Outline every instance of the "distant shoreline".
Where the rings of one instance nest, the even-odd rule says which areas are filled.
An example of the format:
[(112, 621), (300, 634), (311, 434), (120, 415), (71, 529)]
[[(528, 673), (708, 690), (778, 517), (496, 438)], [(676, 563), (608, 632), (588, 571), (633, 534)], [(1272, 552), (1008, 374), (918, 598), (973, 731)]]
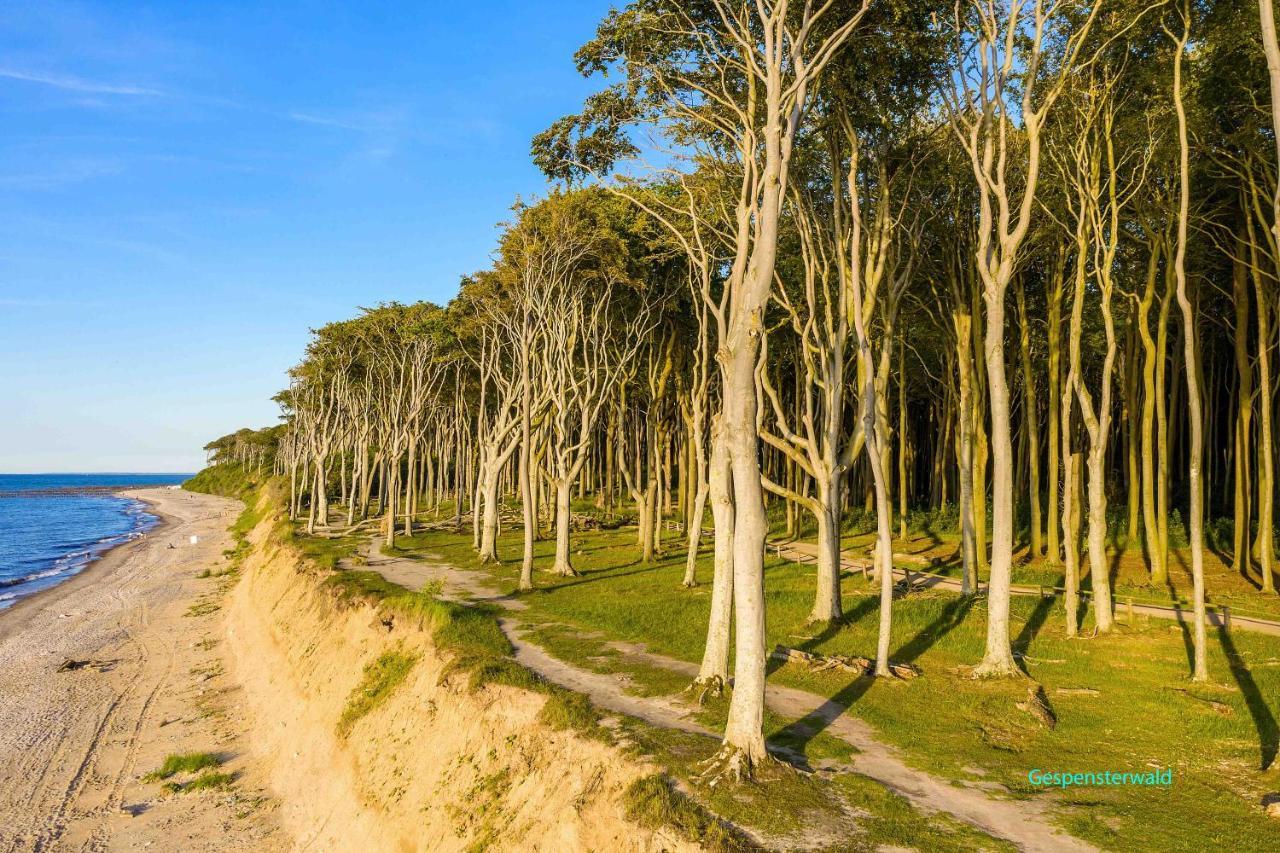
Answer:
[(51, 586), (20, 597), (9, 606), (0, 611), (0, 642), (15, 635), (43, 609), (53, 606), (66, 597), (87, 586), (122, 565), (130, 556), (143, 547), (151, 536), (164, 532), (172, 526), (172, 518), (160, 510), (158, 501), (147, 493), (157, 489), (169, 490), (170, 486), (148, 486), (140, 488), (115, 487), (108, 490), (111, 494), (138, 500), (147, 505), (147, 513), (157, 518), (156, 524), (140, 536), (108, 548), (74, 574)]

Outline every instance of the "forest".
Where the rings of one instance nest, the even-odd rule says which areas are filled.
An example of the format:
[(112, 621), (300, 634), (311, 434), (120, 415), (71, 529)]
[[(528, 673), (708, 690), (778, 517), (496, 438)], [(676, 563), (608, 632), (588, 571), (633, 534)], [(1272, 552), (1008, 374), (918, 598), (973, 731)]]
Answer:
[[(721, 749), (705, 763), (708, 777), (747, 779), (765, 762), (766, 556), (782, 541), (805, 549), (811, 625), (837, 630), (851, 618), (842, 586), (850, 535), (873, 535), (868, 562), (878, 606), (855, 617), (874, 621), (873, 675), (894, 679), (891, 637), (909, 543), (928, 540), (933, 569), (954, 579), (986, 636), (973, 679), (1024, 678), (1009, 614), (1017, 583), (1039, 583), (1061, 603), (1064, 634), (1086, 640), (1116, 632), (1133, 595), (1176, 607), (1189, 635), (1185, 675), (1192, 685), (1228, 676), (1209, 667), (1224, 599), (1241, 612), (1280, 618), (1276, 595), (1276, 345), (1280, 288), (1280, 49), (1271, 0), (958, 0), (635, 0), (609, 13), (572, 59), (599, 86), (575, 114), (557, 118), (530, 145), (549, 191), (513, 205), (489, 267), (466, 275), (449, 305), (385, 303), (317, 329), (279, 397), (281, 424), (212, 441), (210, 458), (276, 473), (288, 482), (289, 512), (314, 537), (376, 530), (386, 549), (430, 526), (467, 531), (478, 561), (501, 565), (521, 591), (579, 571), (577, 539), (603, 523), (633, 529), (637, 562), (684, 554), (683, 589), (709, 591), (698, 690), (729, 696)], [(551, 559), (534, 558), (539, 541), (555, 543)]]

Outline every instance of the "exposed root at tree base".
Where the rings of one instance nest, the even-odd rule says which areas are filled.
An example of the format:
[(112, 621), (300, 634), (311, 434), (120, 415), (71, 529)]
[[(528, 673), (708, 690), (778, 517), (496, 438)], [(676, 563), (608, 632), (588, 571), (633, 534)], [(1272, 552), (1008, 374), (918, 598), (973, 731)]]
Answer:
[(971, 677), (975, 679), (1016, 678), (1025, 678), (1025, 673), (1011, 660), (996, 662), (984, 661), (972, 670)]
[(710, 698), (718, 698), (724, 695), (725, 689), (725, 682), (719, 675), (705, 678), (700, 677), (694, 680), (689, 686), (685, 688), (685, 692), (696, 693), (698, 705), (704, 706)]
[(699, 772), (694, 781), (712, 788), (724, 783), (737, 784), (756, 781), (768, 768), (785, 766), (766, 753), (753, 758), (748, 751), (736, 746), (725, 744), (715, 755), (698, 764)]

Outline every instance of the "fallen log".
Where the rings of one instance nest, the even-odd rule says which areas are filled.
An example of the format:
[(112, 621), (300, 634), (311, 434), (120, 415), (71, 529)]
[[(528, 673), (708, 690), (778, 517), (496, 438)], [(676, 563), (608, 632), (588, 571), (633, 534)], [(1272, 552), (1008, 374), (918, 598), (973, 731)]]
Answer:
[[(770, 656), (776, 659), (805, 666), (813, 672), (838, 671), (848, 672), (861, 676), (874, 675), (876, 660), (858, 656), (832, 655), (823, 655), (789, 647), (777, 645)], [(920, 668), (911, 663), (897, 663), (890, 661), (889, 670), (892, 675), (903, 680), (913, 679), (923, 674)]]

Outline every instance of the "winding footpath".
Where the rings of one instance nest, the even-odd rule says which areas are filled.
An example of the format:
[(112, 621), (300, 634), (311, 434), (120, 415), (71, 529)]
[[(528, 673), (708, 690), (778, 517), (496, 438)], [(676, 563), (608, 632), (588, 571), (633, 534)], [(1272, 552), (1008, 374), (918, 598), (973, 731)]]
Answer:
[[(828, 698), (798, 689), (768, 684), (765, 701), (770, 709), (785, 718), (821, 720), (825, 732), (844, 740), (857, 750), (852, 768), (904, 797), (924, 813), (942, 812), (1027, 851), (1091, 851), (1097, 849), (1053, 826), (1043, 804), (995, 797), (978, 785), (955, 784), (908, 765), (896, 748), (881, 741), (869, 724), (847, 713), (848, 708)], [(602, 709), (635, 717), (657, 726), (719, 736), (693, 720), (690, 707), (672, 696), (642, 697), (627, 692), (625, 679), (618, 675), (590, 671), (562, 661), (526, 638), (519, 612), (527, 608), (524, 602), (493, 589), (480, 574), (439, 563), (383, 556), (374, 541), (366, 549), (367, 566), (392, 582), (416, 591), (431, 581), (442, 582), (445, 598), (462, 602), (486, 602), (502, 607), (507, 614), (499, 621), (520, 663), (551, 682), (586, 695)], [(697, 672), (697, 665), (653, 653), (639, 646), (614, 644), (631, 657), (693, 678)]]

